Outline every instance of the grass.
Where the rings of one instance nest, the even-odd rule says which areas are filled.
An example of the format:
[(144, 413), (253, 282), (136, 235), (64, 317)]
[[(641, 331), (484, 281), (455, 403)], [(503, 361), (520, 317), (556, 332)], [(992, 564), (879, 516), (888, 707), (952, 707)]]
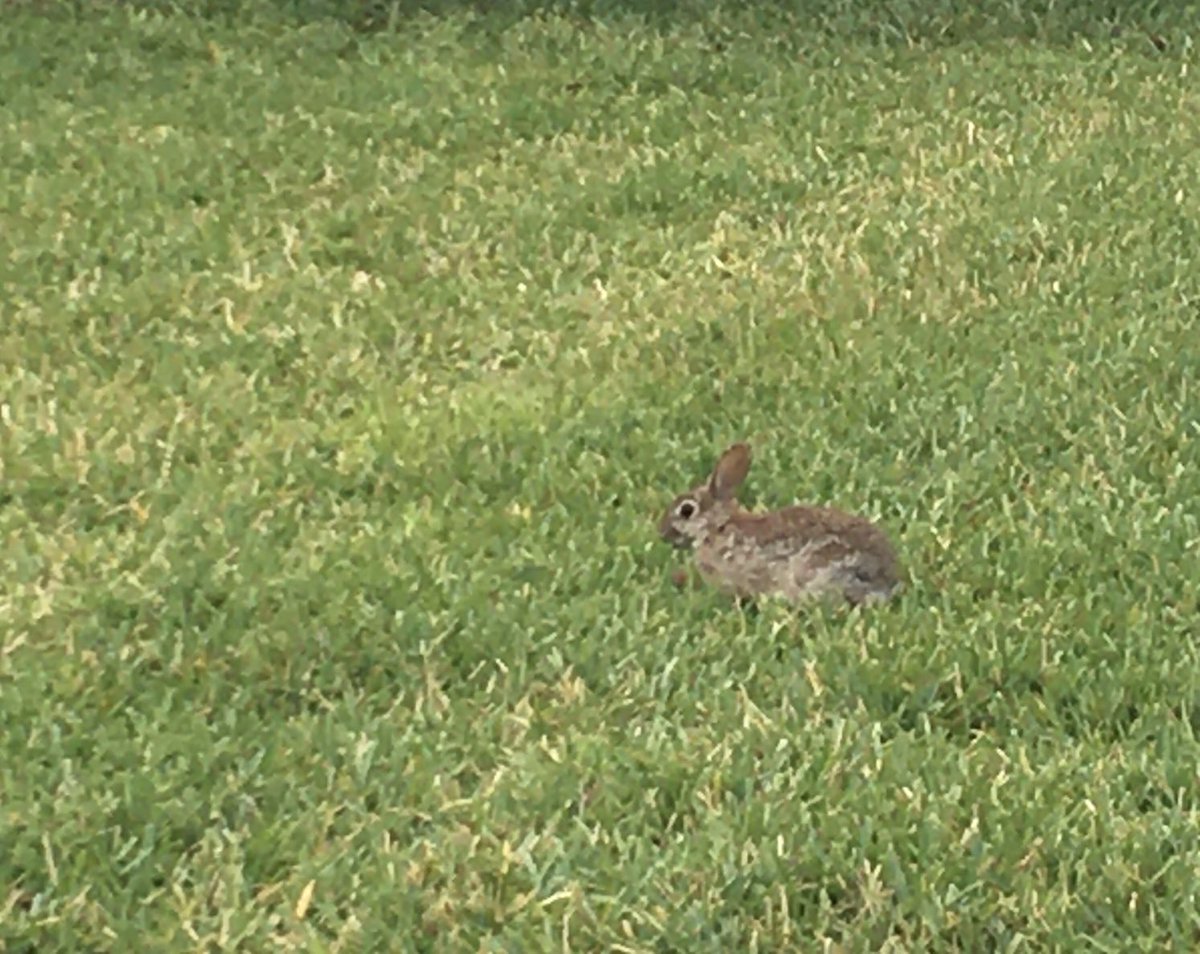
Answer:
[[(1096, 950), (1194, 950), (1199, 942), (1198, 726), (1200, 139), (1192, 8), (1154, 9), (1126, 22), (1001, 6), (824, 7), (818, 25), (777, 5), (647, 17), (627, 8), (406, 12), (376, 30), (316, 8), (175, 11), (15, 5), (0, 20), (0, 524), (7, 569), (0, 584), (0, 950)], [(831, 502), (878, 517), (896, 537), (914, 581), (898, 604), (875, 612), (739, 610), (716, 595), (668, 586), (679, 557), (657, 542), (653, 524), (672, 495), (702, 476), (727, 441), (755, 441), (748, 503)]]

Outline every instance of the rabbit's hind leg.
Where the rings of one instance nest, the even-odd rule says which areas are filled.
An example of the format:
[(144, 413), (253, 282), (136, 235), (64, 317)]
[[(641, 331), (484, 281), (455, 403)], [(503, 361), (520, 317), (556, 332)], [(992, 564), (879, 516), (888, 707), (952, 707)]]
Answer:
[(897, 582), (872, 573), (861, 567), (848, 567), (842, 575), (841, 584), (842, 591), (847, 601), (854, 606), (866, 606), (884, 603), (891, 599), (898, 589)]

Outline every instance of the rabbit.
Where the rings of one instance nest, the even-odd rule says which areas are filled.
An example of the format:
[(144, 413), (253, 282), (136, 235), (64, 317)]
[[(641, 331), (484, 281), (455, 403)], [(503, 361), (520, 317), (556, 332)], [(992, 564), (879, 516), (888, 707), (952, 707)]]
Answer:
[[(661, 520), (659, 531), (665, 541), (680, 549), (693, 548), (701, 578), (731, 593), (741, 602), (765, 595), (781, 596), (795, 605), (813, 598), (842, 597), (852, 605), (886, 602), (902, 587), (906, 575), (885, 532), (867, 519), (831, 508), (796, 506), (758, 515), (742, 509), (734, 496), (747, 475), (751, 461), (750, 447), (738, 442), (724, 451), (707, 482), (677, 497)], [(686, 571), (677, 571), (675, 581), (678, 585), (686, 579)]]

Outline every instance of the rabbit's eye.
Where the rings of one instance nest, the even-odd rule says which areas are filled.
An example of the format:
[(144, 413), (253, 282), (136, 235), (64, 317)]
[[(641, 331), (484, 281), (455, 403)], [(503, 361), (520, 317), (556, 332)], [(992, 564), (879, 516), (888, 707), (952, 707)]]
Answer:
[(678, 505), (677, 510), (678, 516), (684, 519), (689, 519), (695, 515), (697, 508), (696, 504), (690, 500), (686, 500)]

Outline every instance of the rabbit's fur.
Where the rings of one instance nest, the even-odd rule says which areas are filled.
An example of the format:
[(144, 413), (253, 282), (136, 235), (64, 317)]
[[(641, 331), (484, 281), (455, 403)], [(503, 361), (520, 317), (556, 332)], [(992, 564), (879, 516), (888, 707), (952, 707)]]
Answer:
[(759, 515), (740, 508), (735, 494), (747, 476), (751, 458), (749, 446), (740, 442), (725, 450), (708, 481), (675, 498), (658, 527), (664, 540), (679, 548), (693, 548), (701, 577), (742, 599), (774, 594), (795, 603), (816, 597), (841, 596), (853, 604), (887, 601), (900, 588), (905, 575), (886, 533), (865, 518), (826, 507), (794, 506)]

